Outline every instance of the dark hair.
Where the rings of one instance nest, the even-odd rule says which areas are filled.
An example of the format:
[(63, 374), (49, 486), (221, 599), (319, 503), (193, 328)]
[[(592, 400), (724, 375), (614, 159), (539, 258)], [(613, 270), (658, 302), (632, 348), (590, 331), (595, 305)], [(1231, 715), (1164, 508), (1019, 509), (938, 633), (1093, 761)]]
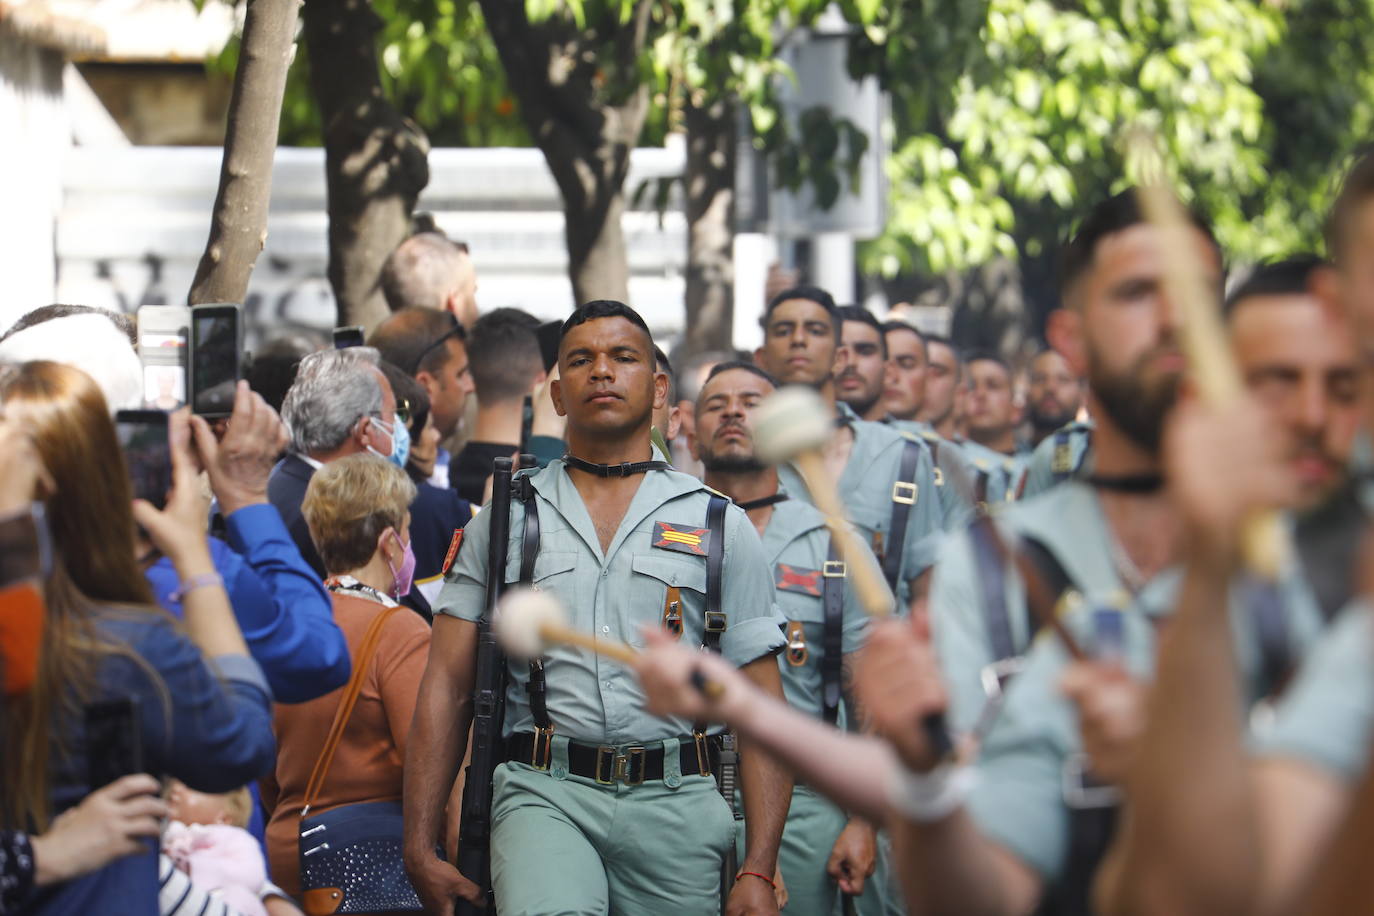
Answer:
[(421, 384), (397, 366), (384, 360), (377, 366), (391, 386), (397, 408), (405, 410), (409, 415), (405, 423), (413, 438), (417, 440), (425, 425), (431, 406), (427, 393)]
[[(1059, 287), (1062, 296), (1093, 264), (1098, 243), (1109, 236), (1146, 221), (1139, 205), (1138, 194), (1136, 188), (1127, 188), (1095, 205), (1078, 225), (1074, 233), (1061, 249), (1059, 264)], [(1207, 221), (1194, 211), (1188, 210), (1188, 216), (1194, 226), (1202, 232), (1220, 256), (1221, 250)]]
[(315, 349), (301, 334), (271, 339), (255, 353), (245, 375), (252, 390), (262, 396), (267, 403), (280, 413), (282, 402), (294, 381), (301, 360)]
[(717, 376), (725, 372), (736, 370), (743, 370), (751, 373), (769, 383), (771, 387), (778, 388), (778, 383), (772, 375), (752, 362), (741, 360), (731, 360), (716, 364), (708, 374), (702, 386), (703, 391), (708, 383)]
[(862, 323), (872, 328), (877, 334), (880, 348), (884, 362), (887, 358), (888, 354), (885, 336), (882, 325), (877, 319), (867, 308), (857, 305), (847, 305), (836, 308), (841, 322), (853, 322)]
[(0, 336), (0, 342), (25, 329), (53, 320), (74, 315), (93, 314), (105, 316), (123, 333), (128, 337), (130, 344), (137, 346), (137, 333), (135, 323), (128, 315), (102, 308), (76, 304), (52, 304), (34, 309), (23, 315)]
[(962, 354), (961, 361), (966, 365), (970, 365), (974, 362), (981, 361), (993, 362), (1002, 368), (1010, 379), (1012, 375), (1012, 371), (1008, 362), (994, 351), (983, 349), (972, 349)]
[(1327, 216), (1324, 232), (1328, 256), (1334, 260), (1339, 260), (1346, 242), (1350, 222), (1356, 211), (1374, 195), (1374, 144), (1364, 144), (1359, 148), (1342, 181), (1340, 189)]
[(562, 341), (572, 329), (590, 321), (606, 318), (623, 318), (643, 331), (651, 349), (654, 345), (652, 334), (642, 317), (630, 306), (615, 300), (593, 300), (578, 307), (563, 323), (560, 330), (560, 351)]
[(441, 371), (449, 359), (448, 348), (442, 345), (450, 336), (462, 341), (466, 339), (465, 331), (452, 313), (422, 306), (410, 306), (396, 311), (377, 326), (368, 337), (367, 345), (377, 349), (383, 359), (413, 374), (423, 371), (433, 373)]
[(513, 401), (527, 394), (544, 366), (537, 334), (539, 319), (517, 308), (498, 308), (479, 317), (473, 325), (469, 339), (468, 357), (477, 399), (485, 405)]
[(1315, 254), (1300, 254), (1283, 260), (1267, 262), (1257, 266), (1247, 279), (1236, 287), (1227, 298), (1224, 305), (1224, 313), (1229, 318), (1244, 300), (1254, 297), (1267, 296), (1300, 295), (1309, 292), (1311, 278), (1315, 271), (1328, 264)]
[(841, 334), (841, 321), (836, 304), (830, 293), (819, 287), (808, 285), (797, 285), (780, 291), (769, 300), (759, 324), (766, 329), (772, 312), (783, 302), (797, 299), (813, 302), (825, 309), (831, 320), (837, 345)]
[(666, 373), (667, 379), (667, 403), (670, 407), (677, 404), (678, 392), (676, 373), (668, 356), (656, 343), (653, 348), (656, 361), (656, 370)]

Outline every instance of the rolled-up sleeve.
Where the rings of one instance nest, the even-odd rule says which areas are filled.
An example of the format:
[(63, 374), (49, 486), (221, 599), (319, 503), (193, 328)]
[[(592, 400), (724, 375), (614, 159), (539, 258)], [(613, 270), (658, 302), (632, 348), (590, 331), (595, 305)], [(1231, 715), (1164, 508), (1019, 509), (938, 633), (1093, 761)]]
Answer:
[(786, 622), (775, 601), (773, 574), (757, 533), (743, 511), (732, 506), (728, 516), (724, 571), (722, 577), (722, 609), (728, 616), (727, 628), (721, 639), (721, 655), (738, 667), (763, 657), (777, 654), (785, 644), (783, 632)]
[(268, 503), (243, 507), (225, 519), (229, 544), (247, 565), (229, 583), (230, 599), (252, 656), (260, 664), (277, 701), (289, 703), (303, 702), (324, 695), (346, 683), (350, 674), (350, 658), (344, 635), (334, 621), (330, 599), (314, 570), (305, 562), (275, 508)]

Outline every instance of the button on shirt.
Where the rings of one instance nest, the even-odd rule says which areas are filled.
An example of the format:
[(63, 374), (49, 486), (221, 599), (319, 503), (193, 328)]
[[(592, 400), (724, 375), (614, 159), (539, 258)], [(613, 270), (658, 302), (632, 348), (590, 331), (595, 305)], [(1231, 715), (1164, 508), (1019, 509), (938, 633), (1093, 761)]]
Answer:
[[(643, 647), (642, 626), (661, 625), (669, 586), (680, 590), (684, 642), (694, 647), (703, 643), (707, 558), (674, 540), (665, 548), (658, 523), (703, 536), (701, 548), (706, 549), (706, 512), (711, 493), (696, 479), (669, 469), (646, 472), (607, 552), (603, 554), (593, 523), (561, 459), (532, 475), (539, 516), (541, 546), (534, 567), (534, 585), (559, 597), (572, 627)], [(680, 736), (691, 732), (689, 720), (657, 718), (644, 711), (645, 695), (633, 673), (622, 664), (576, 648), (554, 644), (545, 655), (548, 710), (558, 734), (583, 742), (622, 745)], [(722, 607), (728, 624), (719, 644), (724, 658), (739, 666), (776, 653), (783, 645), (781, 618), (776, 608), (771, 570), (756, 532), (742, 510), (731, 505), (725, 514)], [(484, 605), (490, 514), (485, 511), (470, 523), (455, 563), (438, 598), (436, 611), (471, 621), (478, 620)], [(505, 720), (505, 734), (533, 730), (526, 689), (529, 668), (524, 661), (511, 661)], [(513, 502), (506, 582), (518, 581), (524, 506)]]
[[(808, 503), (790, 499), (775, 505), (762, 539), (763, 550), (774, 573), (777, 603), (782, 615), (788, 622), (802, 624), (807, 653), (803, 665), (793, 665), (786, 650), (779, 662), (785, 695), (789, 704), (804, 712), (819, 717), (823, 710), (821, 661), (824, 656), (824, 566), (829, 555), (830, 535), (823, 515)], [(841, 652), (847, 655), (860, 649), (867, 633), (868, 617), (853, 589), (852, 581), (846, 576), (841, 631)]]
[[(891, 542), (894, 485), (898, 480), (904, 448), (909, 440), (894, 429), (882, 424), (860, 420), (844, 402), (836, 402), (839, 417), (853, 430), (854, 440), (849, 459), (836, 488), (850, 520), (859, 529), (868, 544), (873, 545), (875, 532), (881, 535), (884, 548)], [(905, 613), (909, 598), (909, 581), (919, 576), (933, 564), (942, 527), (942, 510), (936, 492), (929, 450), (922, 444), (915, 475), (916, 499), (909, 512), (897, 591), (898, 611)], [(795, 498), (812, 499), (799, 473), (791, 464), (778, 467), (780, 482)]]

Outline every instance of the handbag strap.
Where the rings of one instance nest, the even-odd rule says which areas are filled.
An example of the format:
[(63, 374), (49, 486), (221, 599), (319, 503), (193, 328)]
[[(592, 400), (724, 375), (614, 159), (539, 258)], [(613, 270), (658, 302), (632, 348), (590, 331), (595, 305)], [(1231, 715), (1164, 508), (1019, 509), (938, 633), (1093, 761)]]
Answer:
[(393, 612), (400, 610), (402, 606), (396, 605), (385, 609), (374, 617), (364, 634), (357, 653), (350, 679), (345, 687), (324, 745), (308, 780), (301, 815), (305, 816), (313, 805), (320, 791), (359, 695), (372, 657), (379, 642), (384, 624)]

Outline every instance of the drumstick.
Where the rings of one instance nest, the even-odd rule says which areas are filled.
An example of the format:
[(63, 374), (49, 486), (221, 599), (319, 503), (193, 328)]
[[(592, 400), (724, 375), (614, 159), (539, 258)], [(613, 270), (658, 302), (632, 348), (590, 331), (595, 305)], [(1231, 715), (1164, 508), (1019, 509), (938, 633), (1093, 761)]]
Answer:
[[(1245, 389), (1221, 321), (1216, 292), (1208, 282), (1196, 241), (1197, 230), (1167, 183), (1157, 137), (1149, 129), (1137, 128), (1127, 136), (1127, 150), (1140, 166), (1141, 180), (1137, 193), (1143, 216), (1158, 232), (1163, 253), (1163, 289), (1182, 314), (1181, 343), (1193, 379), (1203, 400), (1213, 407), (1224, 408), (1239, 401)], [(1253, 513), (1245, 520), (1241, 540), (1243, 556), (1250, 570), (1272, 581), (1277, 579), (1289, 553), (1288, 537), (1277, 512), (1270, 510)]]

